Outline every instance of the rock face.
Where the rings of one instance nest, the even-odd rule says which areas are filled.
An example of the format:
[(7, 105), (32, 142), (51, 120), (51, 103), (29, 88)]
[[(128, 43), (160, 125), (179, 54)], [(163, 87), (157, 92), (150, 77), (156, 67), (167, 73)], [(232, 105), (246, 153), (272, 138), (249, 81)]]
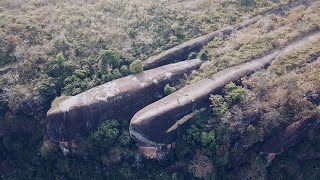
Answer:
[(269, 154), (272, 153), (279, 154), (287, 150), (291, 147), (293, 146), (308, 135), (311, 134), (319, 129), (320, 123), (320, 119), (319, 115), (315, 114), (312, 114), (290, 125), (279, 133), (279, 134), (272, 138), (266, 141), (263, 145), (261, 151), (263, 153)]
[(286, 3), (275, 8), (269, 9), (261, 13), (242, 22), (232, 25), (224, 27), (220, 29), (194, 39), (192, 39), (179, 45), (165, 51), (157, 55), (151, 57), (144, 61), (143, 60), (144, 69), (151, 69), (157, 67), (174, 62), (176, 60), (181, 60), (186, 59), (191, 52), (198, 51), (205, 45), (212, 41), (215, 37), (219, 37), (224, 38), (230, 35), (231, 33), (246, 27), (256, 22), (264, 16), (270, 14), (277, 14), (282, 13), (288, 10), (303, 4), (308, 5), (315, 0), (298, 0), (292, 2)]
[(50, 138), (55, 141), (67, 141), (76, 140), (86, 135), (101, 123), (99, 118), (104, 117), (111, 119), (122, 117), (132, 117), (133, 114), (146, 105), (158, 100), (157, 94), (162, 93), (165, 85), (179, 80), (187, 73), (199, 68), (203, 61), (195, 59), (164, 66), (115, 80), (96, 87), (58, 103), (49, 110), (47, 114), (47, 131)]
[(202, 47), (211, 41), (216, 37), (220, 37), (223, 38), (229, 35), (233, 32), (248, 26), (253, 23), (258, 21), (261, 17), (261, 15), (257, 16), (249, 19), (243, 22), (234, 25), (228, 26), (200, 37), (193, 39), (174, 47), (163, 52), (158, 55), (154, 56), (151, 57), (144, 61), (143, 60), (144, 69), (150, 69), (167, 64), (174, 62), (176, 60), (180, 60), (185, 59), (188, 57), (189, 53), (200, 50)]
[(177, 137), (177, 131), (181, 125), (188, 120), (188, 114), (192, 113), (194, 109), (199, 109), (209, 104), (209, 95), (221, 89), (225, 84), (251, 74), (269, 64), (280, 52), (280, 50), (275, 50), (274, 52), (262, 58), (220, 71), (209, 78), (201, 80), (195, 83), (185, 87), (168, 96), (167, 96), (160, 100), (147, 106), (134, 115), (130, 123), (130, 135), (134, 138), (141, 144), (145, 144), (151, 146), (160, 146), (173, 143)]
[(131, 136), (137, 140), (141, 144), (145, 146), (147, 145), (152, 146), (162, 146), (173, 143), (176, 139), (178, 130), (180, 125), (187, 121), (184, 117), (191, 113), (192, 113), (194, 109), (199, 109), (209, 104), (209, 95), (219, 91), (225, 84), (239, 79), (267, 66), (281, 53), (286, 52), (293, 48), (303, 45), (305, 42), (319, 38), (320, 38), (319, 30), (305, 37), (298, 38), (285, 47), (281, 47), (262, 57), (236, 66), (225, 69), (213, 75), (209, 78), (203, 79), (195, 83), (185, 87), (168, 96), (167, 96), (160, 100), (147, 106), (135, 114), (130, 123), (130, 129), (129, 129)]

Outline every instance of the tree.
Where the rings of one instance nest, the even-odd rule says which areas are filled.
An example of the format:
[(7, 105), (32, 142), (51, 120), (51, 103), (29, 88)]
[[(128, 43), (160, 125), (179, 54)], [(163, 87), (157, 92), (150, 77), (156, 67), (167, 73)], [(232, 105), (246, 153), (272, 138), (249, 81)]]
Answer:
[(255, 3), (256, 4), (255, 0), (240, 0), (240, 5), (246, 7), (246, 8), (253, 7), (254, 7)]
[(136, 74), (134, 73), (139, 73), (143, 71), (143, 64), (141, 60), (137, 60), (131, 63), (129, 68), (131, 73)]
[(117, 50), (101, 50), (99, 54), (98, 61), (99, 59), (99, 67), (101, 72), (105, 72), (107, 67), (107, 66), (111, 66), (113, 69), (118, 68), (120, 64), (121, 52)]
[(91, 139), (96, 143), (94, 144), (98, 145), (98, 146), (108, 150), (109, 149), (115, 146), (114, 144), (115, 144), (117, 139), (120, 134), (119, 127), (120, 129), (120, 124), (115, 120), (107, 120), (101, 124), (97, 131), (96, 131), (91, 135)]
[(202, 179), (215, 179), (214, 176), (214, 168), (212, 160), (200, 151), (197, 151), (190, 164), (188, 167), (189, 172), (190, 172), (196, 177)]
[(226, 92), (227, 90), (226, 99), (231, 103), (236, 103), (240, 101), (243, 97), (243, 96), (245, 93), (246, 92), (245, 89), (239, 86), (236, 86), (235, 83), (232, 82), (228, 84), (225, 86)]
[(201, 137), (201, 141), (203, 146), (208, 146), (212, 147), (215, 146), (215, 134), (214, 130), (211, 130), (211, 131), (207, 133), (208, 132), (202, 132)]
[(88, 67), (86, 67), (82, 69), (78, 69), (74, 71), (74, 75), (83, 80), (84, 79), (90, 74), (90, 71)]
[(38, 94), (46, 103), (51, 104), (51, 101), (55, 99), (56, 96), (58, 96), (58, 91), (56, 90), (57, 88), (56, 86), (57, 82), (54, 78), (46, 76), (41, 76), (39, 80), (36, 85), (36, 89), (38, 93)]
[(221, 95), (210, 95), (210, 96), (209, 100), (210, 98), (211, 103), (210, 107), (211, 107), (214, 114), (215, 115), (220, 116), (222, 115), (227, 111), (228, 107), (227, 103)]

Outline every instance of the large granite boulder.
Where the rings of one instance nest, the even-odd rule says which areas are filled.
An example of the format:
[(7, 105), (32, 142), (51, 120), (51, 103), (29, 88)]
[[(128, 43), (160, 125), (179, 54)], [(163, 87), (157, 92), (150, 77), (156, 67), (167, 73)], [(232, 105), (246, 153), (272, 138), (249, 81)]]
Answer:
[(229, 36), (233, 32), (235, 32), (249, 26), (249, 25), (253, 24), (266, 15), (271, 14), (280, 14), (286, 11), (303, 4), (306, 5), (314, 1), (310, 0), (299, 0), (295, 1), (286, 3), (274, 8), (271, 8), (263, 12), (262, 12), (255, 16), (248, 18), (244, 21), (231, 25), (224, 27), (220, 29), (199, 37), (190, 40), (172, 48), (165, 51), (157, 55), (151, 57), (143, 61), (144, 67), (145, 69), (149, 69), (153, 68), (174, 62), (176, 60), (182, 60), (186, 59), (191, 52), (199, 51), (200, 49), (211, 41), (216, 37), (225, 38)]
[(276, 49), (275, 51), (262, 58), (220, 71), (209, 78), (203, 79), (193, 84), (187, 86), (166, 97), (147, 106), (135, 114), (130, 123), (130, 135), (134, 138), (141, 144), (152, 146), (161, 146), (173, 143), (176, 139), (178, 130), (182, 124), (184, 124), (188, 119), (188, 114), (192, 113), (193, 110), (201, 108), (209, 104), (209, 98), (210, 94), (217, 92), (226, 84), (232, 81), (238, 80), (242, 77), (249, 75), (269, 64), (281, 51)]
[(199, 38), (192, 39), (179, 45), (165, 51), (157, 55), (151, 57), (144, 61), (143, 62), (144, 67), (145, 69), (149, 69), (153, 68), (174, 62), (176, 60), (181, 60), (186, 59), (191, 52), (199, 51), (203, 46), (207, 44), (211, 41), (216, 37), (219, 37), (224, 38), (231, 34), (233, 32), (237, 30), (239, 30), (252, 24), (258, 21), (261, 17), (261, 15), (258, 15), (240, 23), (228, 26), (212, 32), (203, 36), (197, 37)]
[(88, 134), (92, 130), (96, 128), (101, 122), (101, 117), (112, 119), (117, 119), (120, 117), (132, 117), (133, 114), (146, 105), (151, 103), (159, 99), (159, 93), (163, 93), (163, 90), (166, 84), (177, 81), (193, 70), (198, 69), (202, 63), (202, 60), (190, 60), (168, 65), (145, 71), (141, 73), (132, 75), (111, 81), (69, 98), (53, 106), (47, 113), (47, 131), (50, 138), (55, 141), (67, 141), (76, 140)]

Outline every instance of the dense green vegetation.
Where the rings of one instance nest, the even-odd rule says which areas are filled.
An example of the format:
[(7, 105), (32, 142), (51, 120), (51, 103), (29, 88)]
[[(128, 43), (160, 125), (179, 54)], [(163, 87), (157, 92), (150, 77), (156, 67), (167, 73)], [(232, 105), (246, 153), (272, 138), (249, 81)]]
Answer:
[[(257, 150), (263, 141), (310, 112), (319, 111), (320, 73), (320, 40), (315, 39), (278, 56), (268, 69), (260, 71), (237, 82), (227, 84), (220, 93), (210, 96), (211, 106), (187, 123), (186, 130), (180, 133), (176, 147), (164, 162), (143, 159), (137, 152), (137, 145), (128, 132), (129, 119), (105, 120), (95, 132), (71, 149), (73, 155), (63, 156), (58, 144), (50, 141), (46, 133), (46, 113), (51, 104), (111, 80), (143, 71), (142, 60), (185, 41), (233, 23), (241, 21), (266, 9), (288, 1), (260, 0), (230, 0), (214, 1), (210, 0), (180, 1), (100, 0), (43, 1), (39, 0), (16, 1), (4, 0), (0, 2), (0, 68), (18, 64), (19, 68), (0, 77), (0, 178), (5, 179), (191, 179), (197, 178), (212, 179), (260, 179), (268, 177), (272, 179), (298, 178), (319, 179), (319, 133), (308, 136), (288, 151), (269, 162)], [(311, 7), (300, 6), (282, 14), (273, 14), (265, 16), (255, 23), (224, 38), (216, 38), (200, 51), (190, 53), (189, 58), (199, 58), (206, 61), (199, 71), (192, 74), (186, 83), (191, 83), (208, 76), (220, 70), (261, 56), (277, 47), (281, 47), (304, 35), (320, 28), (320, 2), (315, 2)], [(178, 88), (166, 85), (163, 96), (172, 93)]]

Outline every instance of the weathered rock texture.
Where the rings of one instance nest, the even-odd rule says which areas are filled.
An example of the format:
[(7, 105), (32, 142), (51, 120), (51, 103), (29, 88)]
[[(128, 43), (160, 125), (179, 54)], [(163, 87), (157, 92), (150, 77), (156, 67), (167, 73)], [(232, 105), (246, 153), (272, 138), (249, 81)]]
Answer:
[(173, 143), (176, 139), (178, 130), (180, 125), (187, 121), (184, 117), (194, 111), (192, 110), (201, 108), (209, 104), (209, 95), (218, 91), (227, 83), (234, 81), (251, 74), (258, 70), (267, 66), (281, 53), (301, 45), (307, 41), (320, 38), (320, 33), (318, 32), (303, 38), (300, 38), (289, 45), (283, 48), (276, 49), (271, 53), (261, 58), (245, 63), (229, 68), (223, 70), (215, 74), (209, 78), (203, 79), (193, 84), (187, 86), (168, 96), (167, 96), (160, 100), (147, 106), (134, 115), (130, 123), (130, 133), (132, 137), (136, 139), (139, 143), (154, 146), (164, 145)]
[(55, 141), (65, 141), (76, 140), (86, 135), (101, 123), (99, 118), (103, 117), (113, 119), (126, 116), (131, 118), (133, 114), (146, 105), (155, 101), (160, 97), (156, 96), (163, 91), (165, 85), (179, 80), (187, 73), (199, 68), (202, 63), (202, 60), (189, 60), (180, 63), (172, 64), (149, 70), (112, 81), (91, 89), (75, 96), (69, 98), (57, 104), (50, 109), (47, 114), (47, 132), (51, 139)]
[(174, 142), (177, 137), (177, 129), (179, 129), (179, 124), (183, 124), (186, 116), (194, 111), (193, 110), (201, 108), (209, 104), (209, 95), (219, 90), (227, 83), (233, 81), (250, 74), (262, 68), (271, 62), (279, 53), (279, 51), (274, 51), (274, 52), (260, 59), (223, 70), (206, 79), (201, 80), (191, 85), (189, 85), (166, 97), (158, 101), (147, 106), (134, 115), (130, 124), (130, 133), (138, 142), (154, 146), (169, 144)]
[(262, 17), (259, 15), (257, 16), (249, 19), (245, 21), (235, 25), (227, 26), (223, 28), (200, 37), (193, 39), (174, 47), (163, 52), (158, 55), (154, 56), (151, 57), (144, 61), (143, 60), (144, 69), (149, 69), (167, 64), (174, 62), (175, 60), (179, 60), (186, 59), (191, 52), (198, 51), (205, 45), (211, 41), (216, 37), (220, 37), (223, 38), (229, 35), (233, 32), (248, 26), (248, 25), (252, 24)]
[(157, 67), (174, 62), (176, 60), (181, 60), (186, 59), (191, 52), (199, 51), (202, 47), (212, 41), (215, 37), (219, 37), (224, 38), (230, 35), (231, 33), (246, 27), (256, 22), (260, 19), (265, 15), (282, 13), (290, 9), (298, 6), (302, 4), (308, 5), (310, 3), (314, 0), (297, 0), (299, 1), (290, 2), (287, 4), (281, 5), (278, 7), (267, 10), (261, 13), (242, 22), (219, 29), (203, 36), (197, 37), (199, 38), (192, 39), (179, 45), (165, 51), (157, 55), (151, 57), (144, 61), (143, 60), (144, 69), (149, 69)]
[(279, 154), (286, 151), (287, 150), (298, 142), (304, 138), (309, 134), (311, 134), (318, 130), (320, 125), (320, 118), (318, 114), (312, 114), (290, 125), (279, 133), (279, 134), (272, 138), (266, 141), (262, 147), (261, 152), (264, 153), (268, 154), (272, 153)]

